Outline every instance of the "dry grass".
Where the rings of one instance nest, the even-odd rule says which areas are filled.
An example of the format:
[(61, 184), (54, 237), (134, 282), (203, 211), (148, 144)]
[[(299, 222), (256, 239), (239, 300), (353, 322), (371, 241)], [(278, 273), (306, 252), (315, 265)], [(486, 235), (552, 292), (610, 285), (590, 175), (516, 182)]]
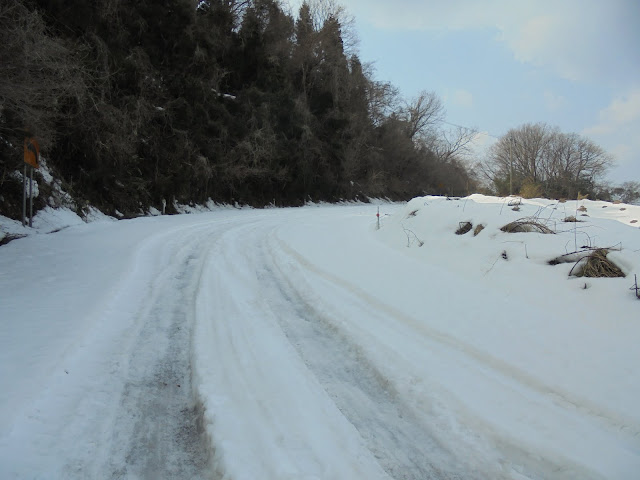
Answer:
[(563, 222), (567, 222), (568, 223), (573, 222), (573, 223), (577, 222), (581, 222), (583, 221), (578, 219), (574, 216), (568, 216), (563, 219)]
[(483, 224), (478, 224), (475, 228), (473, 232), (474, 237), (478, 235), (485, 227)]
[(536, 183), (532, 181), (526, 181), (522, 186), (519, 194), (523, 198), (528, 199), (535, 198), (539, 198), (543, 196), (543, 190), (541, 185)]
[(573, 271), (578, 265), (582, 265), (580, 269), (574, 275), (580, 277), (603, 278), (613, 278), (624, 277), (626, 276), (618, 266), (607, 258), (608, 249), (595, 249), (586, 258), (584, 257), (579, 260), (570, 271), (570, 275), (574, 274)]
[(502, 231), (508, 233), (533, 233), (554, 234), (555, 232), (545, 225), (534, 219), (525, 218), (517, 220), (506, 225), (501, 228)]
[(472, 230), (473, 226), (471, 222), (459, 222), (459, 228), (455, 231), (456, 235), (462, 235), (467, 233)]

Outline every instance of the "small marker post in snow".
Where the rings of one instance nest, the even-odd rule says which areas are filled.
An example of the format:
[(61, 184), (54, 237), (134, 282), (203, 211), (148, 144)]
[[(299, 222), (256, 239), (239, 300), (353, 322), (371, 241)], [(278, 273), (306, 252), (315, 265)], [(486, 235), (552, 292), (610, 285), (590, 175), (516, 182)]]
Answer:
[(377, 228), (379, 231), (380, 227), (380, 216), (379, 207), (378, 205), (377, 212)]

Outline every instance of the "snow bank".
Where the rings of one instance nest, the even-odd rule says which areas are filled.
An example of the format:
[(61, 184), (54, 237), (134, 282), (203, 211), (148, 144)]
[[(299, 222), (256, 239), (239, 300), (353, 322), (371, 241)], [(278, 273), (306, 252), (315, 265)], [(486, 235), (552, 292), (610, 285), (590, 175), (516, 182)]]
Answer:
[[(512, 467), (507, 479), (519, 474), (548, 476), (562, 478), (628, 478), (640, 468), (640, 413), (636, 401), (640, 397), (639, 348), (638, 301), (630, 290), (633, 273), (640, 273), (639, 234), (633, 221), (640, 216), (639, 207), (586, 201), (562, 203), (539, 199), (518, 201), (519, 211), (508, 200), (475, 195), (464, 199), (417, 197), (398, 210), (382, 209), (382, 229), (375, 231), (375, 208), (369, 207), (367, 224), (373, 237), (383, 243), (380, 249), (362, 237), (363, 222), (357, 216), (288, 227), (279, 233), (280, 240), (291, 249), (288, 257), (300, 270), (294, 282), (311, 295), (308, 303), (322, 306), (337, 327), (361, 347), (400, 393), (421, 411), (425, 397), (429, 398), (435, 424), (445, 415), (453, 415), (451, 431), (439, 430), (442, 442), (465, 445), (465, 452), (480, 466), (493, 460)], [(611, 279), (569, 277), (572, 264), (548, 265), (549, 260), (586, 246), (618, 248), (611, 255), (630, 276)], [(499, 228), (521, 218), (533, 218), (550, 226), (557, 234), (505, 233)], [(455, 235), (462, 221), (485, 226), (478, 234)], [(578, 223), (562, 221), (577, 212)], [(321, 237), (323, 248), (313, 248)], [(372, 309), (363, 317), (364, 304)]]

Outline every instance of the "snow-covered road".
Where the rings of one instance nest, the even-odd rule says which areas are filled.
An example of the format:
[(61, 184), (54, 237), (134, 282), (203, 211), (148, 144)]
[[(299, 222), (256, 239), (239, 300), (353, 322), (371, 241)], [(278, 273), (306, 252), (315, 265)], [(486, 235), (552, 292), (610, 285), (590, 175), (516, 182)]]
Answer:
[(191, 349), (194, 295), (212, 222), (192, 219), (182, 225), (152, 222), (91, 225), (86, 228), (71, 228), (53, 235), (32, 237), (4, 247), (0, 256), (2, 291), (2, 377), (6, 387), (2, 393), (2, 434), (0, 446), (0, 478), (209, 478), (210, 450), (204, 440), (201, 409), (191, 387)]
[[(86, 225), (21, 239), (0, 248), (0, 373), (5, 387), (0, 394), (0, 478), (156, 478), (303, 479), (631, 478), (640, 468), (640, 412), (632, 407), (640, 378), (630, 365), (637, 365), (638, 353), (631, 349), (639, 328), (626, 325), (624, 306), (605, 330), (585, 309), (586, 320), (563, 325), (561, 312), (549, 318), (549, 310), (497, 278), (466, 276), (436, 260), (427, 264), (399, 242), (391, 230), (374, 231), (375, 206), (359, 205), (261, 211), (224, 209), (211, 213)], [(586, 354), (564, 337), (565, 328), (584, 343)], [(523, 305), (515, 323), (507, 311), (513, 304)], [(386, 213), (402, 213), (402, 206), (385, 205)]]

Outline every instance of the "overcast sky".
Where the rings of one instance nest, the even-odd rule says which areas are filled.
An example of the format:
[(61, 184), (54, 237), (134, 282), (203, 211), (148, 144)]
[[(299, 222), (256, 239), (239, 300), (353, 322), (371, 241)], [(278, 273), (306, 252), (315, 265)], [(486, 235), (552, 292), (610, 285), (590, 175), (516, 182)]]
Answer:
[[(375, 63), (376, 79), (389, 81), (399, 88), (404, 97), (412, 98), (422, 90), (434, 91), (443, 99), (449, 122), (478, 129), (498, 137), (525, 123), (544, 122), (567, 133), (575, 132), (588, 137), (613, 155), (617, 165), (610, 172), (609, 179), (615, 183), (631, 180), (640, 181), (640, 0), (337, 0), (355, 19), (361, 61)], [(479, 141), (493, 142), (491, 136), (480, 136)], [(291, 0), (295, 14), (301, 1)]]

